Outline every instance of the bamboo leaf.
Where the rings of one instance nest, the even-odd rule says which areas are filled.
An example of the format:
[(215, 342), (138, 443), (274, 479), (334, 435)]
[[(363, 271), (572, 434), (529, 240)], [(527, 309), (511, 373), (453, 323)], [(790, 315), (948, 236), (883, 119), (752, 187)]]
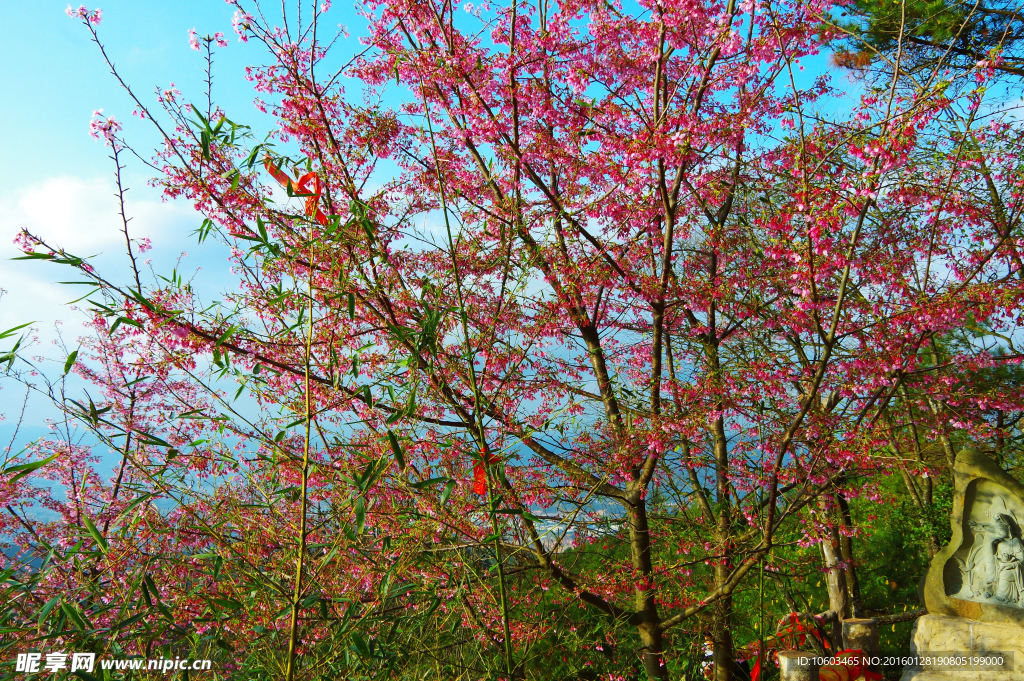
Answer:
[(129, 618), (118, 623), (111, 628), (111, 631), (117, 631), (124, 628), (129, 627), (142, 619), (147, 615), (144, 611), (143, 613), (139, 613)]
[(29, 322), (24, 324), (17, 326), (0, 333), (0, 339), (4, 339), (13, 336), (14, 332), (31, 325), (36, 322)]
[(438, 478), (434, 478), (419, 482), (410, 484), (412, 485), (410, 486), (416, 489), (420, 489), (438, 484), (438, 483), (449, 482), (451, 479), (444, 477), (440, 477)]
[(83, 614), (73, 604), (67, 603), (61, 604), (61, 609), (67, 616), (81, 631), (86, 632), (91, 628), (85, 619)]
[(443, 490), (441, 495), (440, 500), (441, 505), (446, 505), (454, 489), (456, 482), (455, 480), (449, 480), (446, 484)]
[(59, 452), (45, 459), (39, 461), (13, 466), (3, 469), (2, 473), (18, 473), (14, 477), (9, 480), (7, 484), (12, 484), (36, 470), (55, 460), (59, 456)]
[(100, 547), (102, 552), (105, 554), (108, 552), (109, 548), (107, 541), (102, 535), (88, 516), (83, 514), (82, 519), (84, 526)]
[(406, 464), (402, 448), (395, 434), (389, 429), (387, 432), (389, 441), (395, 458), (402, 470), (406, 469)]
[(362, 535), (365, 528), (365, 500), (361, 495), (356, 501), (355, 506), (356, 528), (357, 534)]
[(64, 375), (68, 374), (75, 363), (78, 353), (78, 349), (70, 353), (66, 361), (64, 368)]
[(211, 598), (210, 600), (214, 603), (225, 609), (234, 610), (240, 609), (243, 607), (241, 603), (233, 599)]
[(38, 621), (40, 628), (46, 620), (49, 614), (61, 601), (61, 596), (57, 596), (49, 600), (41, 609)]

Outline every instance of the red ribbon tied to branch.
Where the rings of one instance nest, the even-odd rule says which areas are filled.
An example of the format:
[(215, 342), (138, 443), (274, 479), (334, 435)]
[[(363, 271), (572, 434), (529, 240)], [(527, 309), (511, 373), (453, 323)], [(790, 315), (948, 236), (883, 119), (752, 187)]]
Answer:
[(313, 172), (307, 173), (296, 180), (289, 176), (278, 167), (274, 165), (271, 159), (267, 158), (264, 163), (266, 169), (270, 175), (276, 179), (279, 183), (293, 194), (305, 196), (305, 211), (307, 216), (312, 217), (321, 225), (327, 225), (327, 216), (319, 209), (319, 200), (323, 189), (323, 185), (318, 176)]
[(474, 464), (474, 492), (479, 495), (485, 495), (487, 490), (487, 482), (486, 471), (484, 461), (488, 464), (492, 464), (496, 463), (501, 459), (495, 454), (487, 454), (485, 449), (481, 448), (481, 458)]

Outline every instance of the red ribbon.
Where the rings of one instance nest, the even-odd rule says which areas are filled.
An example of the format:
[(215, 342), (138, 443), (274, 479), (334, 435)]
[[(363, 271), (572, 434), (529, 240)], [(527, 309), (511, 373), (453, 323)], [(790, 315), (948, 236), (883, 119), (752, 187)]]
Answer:
[(485, 495), (487, 487), (486, 469), (483, 462), (485, 458), (488, 464), (492, 464), (497, 463), (501, 458), (494, 454), (488, 455), (483, 451), (481, 453), (481, 459), (476, 462), (474, 466), (474, 492), (479, 495)]
[(305, 211), (307, 216), (312, 217), (321, 225), (327, 225), (326, 215), (319, 208), (319, 200), (323, 187), (322, 183), (313, 171), (301, 176), (298, 180), (294, 180), (273, 164), (268, 157), (265, 161), (265, 167), (269, 174), (275, 178), (285, 189), (290, 189), (292, 194), (307, 195), (305, 199)]

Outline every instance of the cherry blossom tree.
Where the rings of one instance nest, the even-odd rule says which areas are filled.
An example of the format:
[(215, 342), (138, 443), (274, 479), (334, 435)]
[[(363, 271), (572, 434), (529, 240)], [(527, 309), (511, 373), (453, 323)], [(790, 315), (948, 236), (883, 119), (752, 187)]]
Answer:
[[(258, 102), (279, 126), (264, 138), (215, 104), (163, 90), (156, 106), (124, 87), (164, 139), (150, 162), (167, 197), (188, 199), (205, 218), (198, 238), (227, 244), (238, 287), (214, 305), (177, 274), (144, 283), (125, 221), (130, 275), (100, 272), (80, 257), (28, 233), (20, 237), (26, 256), (70, 267), (91, 284), (95, 334), (65, 366), (102, 389), (102, 398), (62, 398), (61, 404), (122, 462), (111, 481), (84, 472), (97, 452), (66, 437), (35, 444), (36, 471), (69, 489), (66, 501), (43, 495), (61, 521), (35, 524), (23, 513), (4, 520), (24, 545), (52, 547), (52, 567), (27, 591), (20, 615), (61, 612), (82, 631), (121, 631), (124, 652), (191, 642), (194, 650), (259, 648), (263, 673), (294, 678), (362, 671), (387, 674), (455, 645), (480, 653), (444, 663), (502, 678), (543, 677), (537, 652), (598, 614), (610, 624), (579, 660), (615, 675), (680, 676), (682, 657), (670, 638), (680, 628), (710, 627), (716, 681), (732, 679), (736, 592), (782, 541), (811, 544), (836, 537), (831, 510), (847, 499), (874, 494), (869, 478), (890, 467), (895, 405), (931, 403), (934, 424), (992, 438), (991, 395), (961, 387), (973, 377), (1020, 361), (995, 343), (954, 347), (943, 339), (974, 324), (990, 339), (1014, 336), (1021, 305), (1019, 127), (982, 112), (991, 63), (964, 76), (903, 79), (897, 64), (889, 82), (852, 95), (825, 73), (808, 73), (835, 35), (821, 23), (837, 9), (830, 1), (480, 4), (375, 0), (364, 5), (368, 34), (357, 56), (340, 67), (330, 51), (344, 35), (323, 37), (327, 4), (278, 24), (239, 0), (234, 27), (241, 40), (266, 46), (271, 61), (248, 70)], [(470, 639), (397, 646), (394, 632), (438, 630), (468, 630)], [(127, 145), (115, 120), (100, 116), (93, 128), (120, 159)], [(76, 13), (101, 49), (97, 13)], [(223, 38), (191, 36), (209, 59)], [(42, 496), (24, 477), (5, 495)], [(1006, 394), (999, 408), (1014, 409), (1020, 395)]]

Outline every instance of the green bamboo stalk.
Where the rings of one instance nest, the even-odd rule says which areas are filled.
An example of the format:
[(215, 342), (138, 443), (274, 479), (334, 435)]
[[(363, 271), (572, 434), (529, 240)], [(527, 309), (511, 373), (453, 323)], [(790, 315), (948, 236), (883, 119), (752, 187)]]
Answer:
[(301, 476), (299, 531), (298, 547), (290, 623), (288, 655), (286, 673), (286, 681), (293, 681), (295, 672), (296, 650), (298, 642), (298, 612), (302, 594), (302, 576), (306, 549), (307, 529), (308, 477), (312, 411), (311, 403), (310, 374), (311, 350), (314, 327), (313, 320), (313, 287), (314, 257), (312, 223), (310, 229), (308, 278), (307, 282), (308, 312), (307, 337), (304, 350), (304, 389), (305, 403), (304, 407), (305, 425), (304, 443)]

